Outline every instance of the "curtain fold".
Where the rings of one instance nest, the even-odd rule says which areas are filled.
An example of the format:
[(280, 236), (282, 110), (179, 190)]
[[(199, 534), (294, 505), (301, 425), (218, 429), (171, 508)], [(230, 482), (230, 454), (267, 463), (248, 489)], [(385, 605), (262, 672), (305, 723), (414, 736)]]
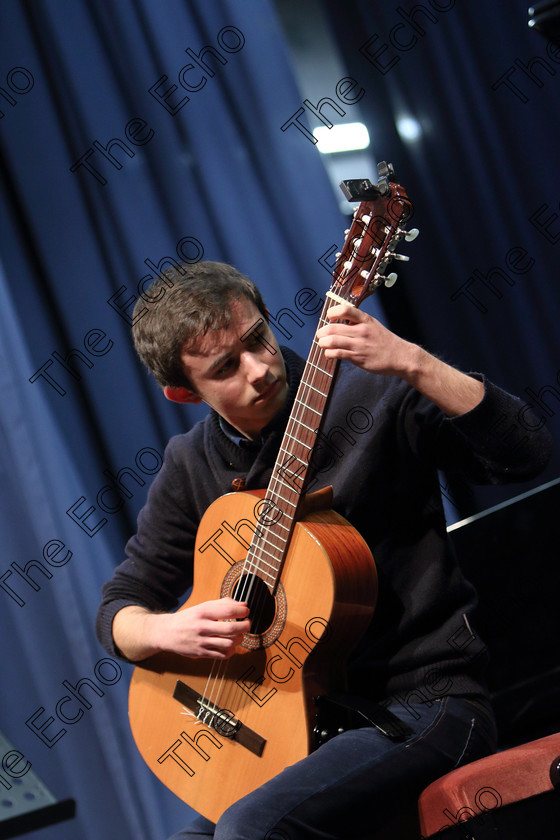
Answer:
[[(315, 321), (297, 309), (294, 299), (301, 288), (327, 289), (327, 275), (317, 259), (341, 236), (344, 223), (319, 156), (312, 147), (280, 129), (301, 102), (272, 2), (257, 0), (198, 2), (139, 0), (97, 1), (7, 0), (0, 5), (3, 57), (0, 72), (1, 229), (0, 233), (1, 419), (1, 532), (4, 547), (0, 591), (4, 689), (0, 727), (58, 798), (76, 798), (77, 819), (28, 835), (43, 840), (97, 840), (98, 836), (162, 840), (187, 823), (192, 812), (158, 782), (140, 759), (127, 726), (127, 689), (131, 668), (108, 658), (95, 639), (94, 620), (102, 583), (113, 574), (170, 435), (186, 431), (204, 412), (169, 404), (134, 356), (130, 333), (132, 301), (170, 261), (209, 259), (231, 262), (259, 283), (272, 313), (287, 310), (280, 340), (305, 354)], [(81, 686), (84, 700), (77, 699), (68, 686)]]
[[(401, 269), (401, 280), (384, 300), (389, 322), (397, 332), (404, 333), (463, 369), (484, 371), (499, 384), (531, 402), (538, 418), (557, 437), (560, 430), (560, 363), (557, 334), (560, 293), (556, 279), (560, 245), (558, 132), (560, 127), (559, 64), (558, 48), (527, 27), (527, 4), (522, 0), (507, 4), (442, 2), (379, 4), (356, 0), (342, 4), (329, 0), (325, 4), (333, 34), (352, 74), (366, 91), (360, 105), (379, 155), (390, 158), (415, 207), (414, 223), (422, 234), (406, 251), (412, 261)], [(526, 490), (529, 485), (500, 488), (467, 487), (464, 481), (450, 479), (454, 488), (449, 496), (464, 517)], [(532, 482), (535, 486), (559, 475), (560, 455), (557, 447), (547, 473)]]
[[(0, 12), (3, 54), (0, 70), (0, 482), (2, 555), (0, 591), (4, 684), (0, 728), (57, 796), (77, 799), (77, 819), (28, 835), (33, 840), (97, 840), (98, 836), (162, 840), (187, 823), (191, 811), (154, 779), (139, 757), (127, 727), (128, 665), (112, 663), (95, 639), (93, 624), (101, 587), (119, 561), (169, 437), (187, 430), (205, 412), (168, 403), (135, 357), (130, 336), (131, 303), (170, 261), (209, 259), (231, 262), (262, 287), (279, 341), (306, 355), (317, 317), (297, 306), (300, 289), (325, 290), (329, 279), (318, 259), (341, 240), (345, 224), (316, 148), (296, 130), (280, 130), (302, 104), (272, 0), (118, 0), (114, 1), (2, 0)], [(560, 242), (558, 219), (558, 54), (526, 27), (526, 9), (521, 0), (508, 4), (406, 3), (394, 6), (352, 1), (324, 3), (349, 72), (367, 92), (360, 104), (378, 153), (393, 163), (413, 202), (422, 237), (406, 249), (412, 262), (399, 270), (400, 282), (382, 299), (392, 326), (463, 367), (484, 370), (501, 385), (533, 400), (538, 415), (557, 433), (560, 386), (557, 344), (558, 288), (555, 280)], [(491, 490), (443, 484), (449, 502), (465, 515), (514, 494), (517, 487)], [(411, 117), (421, 129), (419, 140), (406, 140), (396, 122)], [(552, 465), (535, 485), (557, 475), (558, 453)], [(499, 80), (511, 69), (518, 93)], [(79, 680), (88, 705), (74, 696)], [(128, 491), (115, 489), (120, 475)]]

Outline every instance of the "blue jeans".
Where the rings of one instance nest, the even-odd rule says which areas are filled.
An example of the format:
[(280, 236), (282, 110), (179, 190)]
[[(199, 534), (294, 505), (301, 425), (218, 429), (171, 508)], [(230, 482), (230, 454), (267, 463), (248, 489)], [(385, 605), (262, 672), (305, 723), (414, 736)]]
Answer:
[[(423, 789), (433, 781), (458, 766), (495, 752), (496, 738), (494, 718), (489, 703), (483, 698), (446, 698), (406, 706), (394, 702), (389, 708), (415, 731), (406, 741), (395, 743), (371, 726), (341, 733), (301, 761), (293, 765), (227, 809), (216, 826), (200, 816), (185, 830), (173, 835), (169, 840), (194, 840), (204, 838), (219, 840), (390, 840), (417, 840), (420, 836), (417, 814), (417, 800)], [(449, 823), (442, 813), (442, 826)]]

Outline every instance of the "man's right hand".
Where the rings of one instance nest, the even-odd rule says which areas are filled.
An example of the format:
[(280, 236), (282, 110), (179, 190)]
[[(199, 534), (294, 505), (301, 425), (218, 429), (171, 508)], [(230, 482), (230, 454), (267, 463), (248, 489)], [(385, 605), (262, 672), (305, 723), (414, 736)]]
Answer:
[(161, 651), (169, 651), (191, 658), (226, 659), (232, 655), (243, 634), (250, 631), (249, 610), (247, 604), (228, 598), (224, 598), (181, 609), (174, 613), (154, 613), (140, 606), (126, 606), (116, 614), (113, 623), (113, 637), (116, 645), (122, 654), (132, 661), (139, 661)]

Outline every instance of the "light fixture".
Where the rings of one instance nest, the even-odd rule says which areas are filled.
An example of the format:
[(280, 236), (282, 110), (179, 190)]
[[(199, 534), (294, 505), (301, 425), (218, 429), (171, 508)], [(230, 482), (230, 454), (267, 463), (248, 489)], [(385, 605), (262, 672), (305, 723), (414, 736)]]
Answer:
[(408, 141), (414, 141), (419, 139), (422, 133), (422, 128), (420, 123), (414, 117), (402, 117), (396, 120), (396, 125), (397, 129), (402, 139)]
[(313, 130), (313, 134), (317, 140), (317, 148), (321, 153), (326, 154), (355, 151), (369, 147), (370, 140), (368, 131), (365, 125), (359, 122), (354, 123), (340, 124), (334, 125), (330, 128), (323, 126), (317, 127)]

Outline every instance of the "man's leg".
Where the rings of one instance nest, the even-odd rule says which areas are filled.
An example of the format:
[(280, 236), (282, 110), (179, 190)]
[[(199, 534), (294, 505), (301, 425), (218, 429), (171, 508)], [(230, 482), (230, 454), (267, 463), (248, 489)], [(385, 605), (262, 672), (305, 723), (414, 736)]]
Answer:
[[(495, 731), (492, 715), (477, 703), (457, 698), (445, 698), (439, 701), (406, 706), (396, 703), (389, 708), (415, 731), (406, 742), (394, 743), (371, 726), (340, 734), (303, 760), (292, 766), (229, 808), (220, 818), (214, 834), (215, 840), (382, 840), (386, 838), (419, 836), (417, 816), (417, 799), (422, 790), (432, 781), (458, 766), (488, 754), (495, 748)], [(193, 833), (176, 834), (176, 840), (213, 836)], [(448, 822), (442, 814), (442, 826)]]
[(169, 840), (208, 840), (214, 837), (215, 825), (201, 816), (197, 816), (187, 828), (174, 834)]

